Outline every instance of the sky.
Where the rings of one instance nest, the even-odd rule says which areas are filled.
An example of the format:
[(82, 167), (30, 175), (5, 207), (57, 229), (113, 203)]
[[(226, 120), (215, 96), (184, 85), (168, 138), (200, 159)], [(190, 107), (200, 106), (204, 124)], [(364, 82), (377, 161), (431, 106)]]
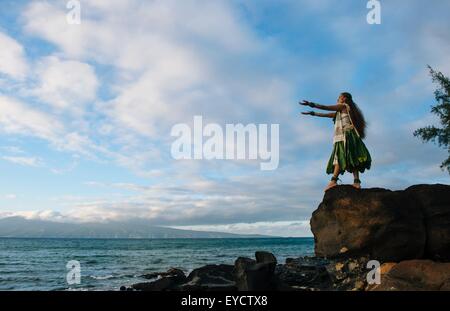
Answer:
[[(0, 0), (0, 217), (15, 216), (65, 222), (94, 222), (115, 220), (146, 219), (152, 224), (180, 228), (289, 236), (310, 236), (309, 218), (321, 201), (328, 179), (325, 170), (332, 148), (333, 125), (332, 120), (299, 115), (304, 109), (296, 103), (304, 99), (325, 104), (334, 104), (340, 92), (350, 91), (369, 123), (365, 142), (373, 158), (372, 168), (361, 176), (363, 187), (379, 187), (397, 190), (419, 183), (449, 183), (449, 174), (438, 167), (447, 156), (446, 151), (430, 143), (426, 145), (412, 135), (415, 129), (438, 122), (429, 109), (434, 103), (434, 88), (427, 69), (427, 64), (449, 76), (450, 72), (449, 2), (440, 0), (420, 1), (381, 1), (381, 24), (367, 24), (367, 1), (297, 0), (161, 1), (81, 0), (80, 24), (67, 23), (68, 1), (34, 1)], [(178, 123), (192, 124), (195, 115), (202, 115), (204, 123), (231, 124), (279, 124), (279, 165), (276, 170), (262, 171), (257, 160), (175, 160), (171, 155), (171, 128)], [(353, 177), (347, 174), (342, 181), (350, 184)]]

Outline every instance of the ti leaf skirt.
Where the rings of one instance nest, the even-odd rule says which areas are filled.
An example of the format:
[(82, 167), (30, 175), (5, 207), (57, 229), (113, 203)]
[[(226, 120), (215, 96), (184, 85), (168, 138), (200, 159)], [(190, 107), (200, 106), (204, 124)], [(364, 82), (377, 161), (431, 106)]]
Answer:
[(345, 171), (352, 172), (355, 170), (357, 170), (362, 173), (367, 169), (368, 171), (371, 166), (371, 157), (368, 150), (365, 145), (361, 138), (356, 133), (355, 129), (352, 129), (345, 132), (346, 142), (342, 141), (334, 143), (333, 150), (327, 166), (326, 173), (329, 174), (333, 174), (334, 169), (334, 165), (335, 155), (340, 169), (339, 174), (343, 174)]

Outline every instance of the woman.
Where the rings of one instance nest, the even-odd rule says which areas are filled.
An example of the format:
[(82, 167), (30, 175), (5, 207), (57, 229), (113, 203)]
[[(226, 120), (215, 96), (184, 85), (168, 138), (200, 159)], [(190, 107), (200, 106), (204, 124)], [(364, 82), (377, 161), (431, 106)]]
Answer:
[(304, 100), (299, 104), (315, 108), (334, 112), (328, 113), (318, 113), (313, 111), (307, 112), (302, 112), (302, 114), (323, 117), (333, 118), (335, 125), (333, 143), (333, 150), (326, 169), (327, 174), (334, 174), (325, 191), (336, 186), (339, 179), (338, 176), (346, 171), (353, 173), (354, 179), (353, 187), (361, 189), (361, 181), (359, 178), (359, 172), (363, 173), (366, 169), (370, 169), (371, 163), (371, 157), (365, 145), (362, 141), (365, 137), (366, 123), (363, 114), (354, 102), (350, 93), (343, 93), (339, 96), (337, 105), (327, 106), (318, 104)]

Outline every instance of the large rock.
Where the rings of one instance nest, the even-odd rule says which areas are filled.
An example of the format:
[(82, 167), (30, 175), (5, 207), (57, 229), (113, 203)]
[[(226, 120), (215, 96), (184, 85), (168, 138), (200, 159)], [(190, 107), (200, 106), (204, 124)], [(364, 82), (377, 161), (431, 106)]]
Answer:
[(189, 291), (232, 291), (236, 290), (235, 281), (234, 283), (233, 276), (234, 266), (230, 265), (221, 264), (217, 265), (207, 265), (196, 269), (191, 272), (188, 277), (186, 283), (180, 286), (180, 290)]
[(272, 253), (264, 251), (256, 251), (255, 254), (256, 262), (259, 263), (267, 263), (271, 264), (275, 267), (276, 263), (277, 265), (277, 260), (275, 256)]
[(346, 256), (361, 256), (368, 255), (371, 259), (391, 260), (395, 261), (405, 259), (422, 257), (425, 244), (425, 228), (422, 213), (414, 200), (403, 192), (396, 192), (379, 188), (358, 190), (350, 186), (339, 186), (327, 191), (322, 202), (311, 218), (311, 228), (315, 238), (315, 251), (317, 256), (331, 257)]
[(394, 191), (378, 188), (357, 190), (350, 186), (338, 186), (326, 192), (322, 202), (311, 218), (311, 227), (315, 240), (315, 251), (317, 256), (333, 258), (337, 257), (364, 256), (382, 261), (398, 261), (410, 259), (430, 258), (444, 260), (450, 260), (450, 186), (442, 185), (419, 185), (411, 187), (404, 191)]
[(159, 277), (177, 277), (182, 279), (180, 280), (184, 280), (186, 277), (184, 273), (181, 269), (175, 268), (171, 268), (165, 272), (155, 272), (142, 275), (141, 277), (147, 279), (155, 279)]
[(329, 261), (320, 258), (304, 257), (299, 258), (288, 258), (285, 265), (278, 265), (276, 268), (275, 273), (280, 281), (280, 283), (284, 285), (284, 288), (279, 288), (286, 290), (290, 289), (295, 290), (311, 291), (312, 290), (326, 290), (332, 288), (332, 280), (327, 270), (327, 265), (329, 265)]
[(424, 216), (424, 220), (426, 231), (426, 243), (424, 253), (424, 257), (430, 259), (446, 261), (450, 261), (450, 186), (437, 184), (438, 185), (419, 185), (411, 186), (404, 191), (415, 200), (419, 202)]
[(175, 268), (171, 268), (166, 272), (159, 272), (145, 275), (141, 276), (144, 278), (151, 279), (161, 277), (152, 282), (145, 282), (133, 284), (131, 288), (135, 290), (142, 291), (165, 291), (176, 290), (178, 286), (186, 281), (186, 277), (183, 271), (179, 269)]
[(343, 290), (360, 291), (364, 290), (367, 285), (367, 271), (368, 273), (367, 264), (368, 260), (365, 256), (360, 258), (349, 258), (332, 261), (330, 263), (327, 267), (328, 272), (332, 281), (332, 290)]
[(369, 290), (382, 291), (411, 291), (434, 290), (450, 291), (450, 263), (446, 263), (434, 262), (430, 260), (407, 260), (394, 265), (386, 274), (381, 276), (381, 284), (370, 287)]
[(240, 291), (250, 291), (273, 290), (278, 289), (278, 280), (274, 273), (277, 262), (275, 257), (273, 254), (265, 252), (255, 252), (256, 261), (249, 258), (240, 257), (235, 261), (234, 272), (234, 278), (236, 282), (237, 289)]

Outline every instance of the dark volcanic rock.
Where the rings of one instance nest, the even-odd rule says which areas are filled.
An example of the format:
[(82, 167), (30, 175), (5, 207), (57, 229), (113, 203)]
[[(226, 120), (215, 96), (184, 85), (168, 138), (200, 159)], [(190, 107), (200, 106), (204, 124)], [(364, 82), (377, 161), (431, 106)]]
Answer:
[(192, 271), (189, 275), (187, 281), (191, 281), (194, 279), (201, 279), (207, 282), (212, 282), (219, 281), (223, 280), (228, 281), (233, 279), (233, 265), (219, 264), (221, 265), (207, 265), (196, 269)]
[(152, 279), (160, 277), (164, 277), (173, 276), (180, 278), (182, 280), (184, 280), (186, 278), (184, 273), (181, 269), (175, 268), (171, 268), (165, 272), (158, 272), (146, 274), (142, 275), (141, 277), (148, 279)]
[(167, 272), (163, 272), (144, 275), (143, 277), (148, 278), (153, 278), (161, 276), (161, 278), (156, 280), (152, 282), (147, 282), (139, 283), (132, 285), (132, 289), (143, 291), (161, 291), (176, 290), (178, 286), (186, 281), (186, 277), (183, 271), (179, 269), (175, 268), (170, 268)]
[(424, 252), (426, 240), (426, 231), (422, 212), (418, 202), (405, 192), (401, 191), (392, 191), (378, 188), (357, 190), (350, 186), (339, 186), (327, 191), (322, 202), (311, 218), (311, 228), (315, 238), (315, 251), (317, 256), (332, 257), (342, 256), (347, 257), (352, 256), (357, 257), (367, 255), (373, 259), (396, 261), (414, 258), (421, 258)]
[(283, 285), (285, 285), (285, 290), (289, 287), (294, 290), (323, 290), (332, 288), (332, 280), (327, 270), (327, 266), (330, 262), (321, 258), (303, 257), (305, 258), (295, 258), (297, 259), (288, 258), (285, 265), (279, 265), (276, 267), (275, 274)]
[(311, 228), (315, 238), (315, 250), (317, 256), (332, 257), (368, 256), (372, 259), (378, 259), (382, 261), (395, 261), (424, 258), (445, 261), (450, 260), (450, 186), (438, 184), (434, 185), (418, 185), (410, 187), (403, 191), (394, 191), (378, 188), (357, 190), (350, 186), (338, 186), (326, 192), (322, 202), (311, 218)]
[(407, 261), (403, 261), (393, 266), (386, 275), (381, 277), (381, 284), (369, 288), (370, 290), (381, 291), (406, 291), (429, 290), (435, 290), (450, 291), (450, 263), (444, 263), (434, 262), (430, 260), (409, 260)]
[(275, 256), (271, 253), (263, 251), (256, 251), (255, 254), (256, 262), (259, 263), (272, 263), (276, 265), (277, 264), (277, 260)]
[(327, 270), (332, 281), (332, 290), (345, 290), (360, 291), (364, 290), (367, 285), (367, 280), (366, 276), (369, 271), (367, 268), (367, 264), (368, 260), (366, 257), (362, 257), (358, 258), (349, 258), (342, 260), (336, 260), (332, 262), (327, 266)]
[(418, 185), (412, 186), (406, 189), (405, 192), (420, 204), (424, 217), (424, 221), (426, 229), (426, 241), (424, 257), (435, 260), (450, 261), (450, 186), (438, 184), (434, 185)]
[(278, 288), (278, 280), (274, 274), (276, 263), (276, 258), (274, 262), (273, 260), (275, 257), (271, 254), (263, 252), (258, 252), (258, 258), (260, 262), (248, 258), (240, 257), (235, 261), (234, 276), (236, 282), (236, 286), (239, 291), (255, 291), (274, 290)]
[(155, 272), (153, 273), (148, 273), (140, 276), (143, 278), (148, 279), (154, 279), (159, 277), (163, 272)]
[[(234, 278), (236, 281), (236, 285), (239, 291), (247, 291), (249, 290), (249, 286), (247, 278), (247, 272), (250, 268), (256, 264), (256, 261), (252, 259), (243, 257), (238, 257), (235, 262), (233, 274), (234, 274)], [(250, 286), (251, 288), (251, 283)]]
[(210, 291), (217, 290), (236, 290), (235, 283), (233, 279), (233, 271), (234, 267), (231, 265), (220, 264), (222, 265), (208, 265), (194, 270), (188, 275), (187, 282), (180, 286), (180, 290), (188, 290), (192, 291), (201, 290), (206, 290)]

